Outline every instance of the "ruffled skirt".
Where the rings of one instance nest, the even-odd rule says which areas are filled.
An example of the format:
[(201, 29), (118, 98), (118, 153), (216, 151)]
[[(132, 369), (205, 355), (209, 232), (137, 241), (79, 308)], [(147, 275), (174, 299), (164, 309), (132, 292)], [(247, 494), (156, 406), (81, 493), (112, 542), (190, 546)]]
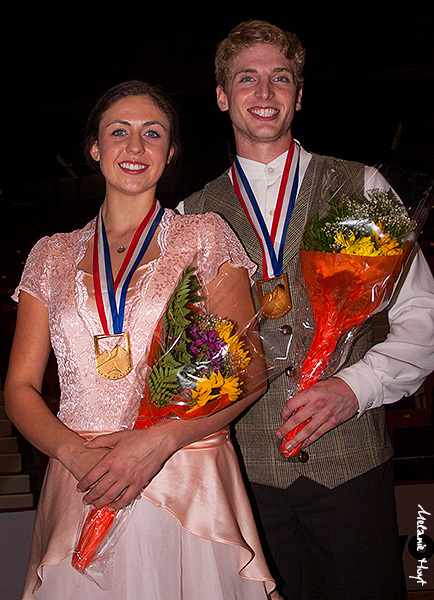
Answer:
[(145, 489), (112, 553), (111, 561), (103, 576), (93, 579), (75, 570), (70, 562), (77, 541), (83, 512), (82, 495), (76, 491), (76, 480), (57, 460), (49, 462), (38, 508), (24, 592), (23, 600), (71, 600), (76, 598), (98, 600), (120, 599), (127, 600), (197, 600), (204, 597), (219, 600), (264, 600), (275, 586), (266, 564), (234, 450), (225, 430), (178, 451)]

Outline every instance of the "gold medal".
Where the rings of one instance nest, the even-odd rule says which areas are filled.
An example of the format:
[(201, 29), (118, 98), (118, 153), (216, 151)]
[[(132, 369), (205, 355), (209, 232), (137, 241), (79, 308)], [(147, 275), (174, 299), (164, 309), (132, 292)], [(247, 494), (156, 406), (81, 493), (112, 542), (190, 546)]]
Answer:
[[(282, 317), (289, 312), (292, 307), (287, 274), (285, 271), (281, 276), (265, 280), (260, 280), (256, 282), (262, 313), (266, 318), (277, 319)], [(270, 282), (274, 282), (279, 279), (283, 280), (275, 286), (273, 290), (263, 293), (263, 285)]]
[[(123, 331), (124, 316), (127, 292), (133, 274), (145, 254), (147, 249), (164, 214), (164, 210), (155, 198), (152, 206), (140, 224), (135, 233), (117, 276), (113, 276), (108, 239), (103, 220), (103, 207), (101, 207), (95, 223), (93, 258), (93, 279), (96, 304), (103, 334), (94, 336), (94, 343), (97, 373), (102, 377), (109, 380), (118, 380), (126, 376), (132, 371), (133, 367), (129, 333)], [(100, 350), (100, 342), (103, 342), (104, 350)], [(118, 251), (124, 251), (125, 247), (119, 247)], [(112, 339), (111, 345), (105, 341)], [(120, 345), (122, 337), (125, 344)]]
[[(109, 335), (104, 334), (94, 336), (94, 340), (96, 363), (97, 373), (102, 377), (109, 380), (117, 380), (123, 378), (131, 372), (133, 367), (132, 362), (130, 340), (128, 332), (123, 332), (119, 334)], [(112, 338), (116, 339), (121, 337), (125, 340), (125, 348), (118, 344), (110, 349), (106, 348), (101, 353), (99, 341)]]

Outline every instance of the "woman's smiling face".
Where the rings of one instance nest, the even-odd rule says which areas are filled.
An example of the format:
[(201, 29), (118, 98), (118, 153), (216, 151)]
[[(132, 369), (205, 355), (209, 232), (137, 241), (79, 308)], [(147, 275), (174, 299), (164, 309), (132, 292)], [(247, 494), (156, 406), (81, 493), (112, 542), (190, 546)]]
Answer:
[(168, 119), (150, 97), (137, 95), (123, 98), (111, 106), (102, 116), (99, 127), (99, 137), (90, 150), (92, 158), (100, 163), (101, 170), (106, 180), (107, 193), (114, 192), (130, 195), (141, 194), (151, 191), (155, 194), (155, 189), (162, 174), (171, 157), (173, 150), (170, 146), (170, 124)]

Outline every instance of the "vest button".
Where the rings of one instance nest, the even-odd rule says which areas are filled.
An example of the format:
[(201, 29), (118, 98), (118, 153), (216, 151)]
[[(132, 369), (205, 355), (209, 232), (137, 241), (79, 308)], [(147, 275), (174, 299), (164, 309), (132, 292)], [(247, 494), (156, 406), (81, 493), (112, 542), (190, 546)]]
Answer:
[(308, 461), (309, 459), (309, 455), (305, 450), (301, 450), (303, 451), (299, 452), (298, 457), (299, 462), (304, 463)]
[(291, 335), (292, 333), (292, 327), (288, 324), (286, 324), (281, 327), (280, 328), (280, 332), (284, 335)]
[(296, 368), (293, 366), (288, 366), (285, 371), (286, 375), (291, 378), (291, 377), (295, 377), (297, 373)]

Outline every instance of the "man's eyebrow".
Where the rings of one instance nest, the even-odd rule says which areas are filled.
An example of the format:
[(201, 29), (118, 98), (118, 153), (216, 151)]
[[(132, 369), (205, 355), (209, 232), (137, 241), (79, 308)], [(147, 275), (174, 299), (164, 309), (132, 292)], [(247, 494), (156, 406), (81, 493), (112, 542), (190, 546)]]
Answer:
[(245, 67), (247, 68), (242, 68), (238, 70), (235, 74), (245, 73), (250, 72), (256, 73), (257, 71), (258, 70), (252, 67)]
[[(258, 71), (259, 70), (253, 67), (245, 67), (247, 68), (242, 68), (238, 70), (235, 74), (236, 75), (243, 73), (257, 73)], [(289, 67), (283, 66), (281, 67), (275, 67), (272, 71), (273, 73), (282, 72), (292, 73), (292, 71)]]

